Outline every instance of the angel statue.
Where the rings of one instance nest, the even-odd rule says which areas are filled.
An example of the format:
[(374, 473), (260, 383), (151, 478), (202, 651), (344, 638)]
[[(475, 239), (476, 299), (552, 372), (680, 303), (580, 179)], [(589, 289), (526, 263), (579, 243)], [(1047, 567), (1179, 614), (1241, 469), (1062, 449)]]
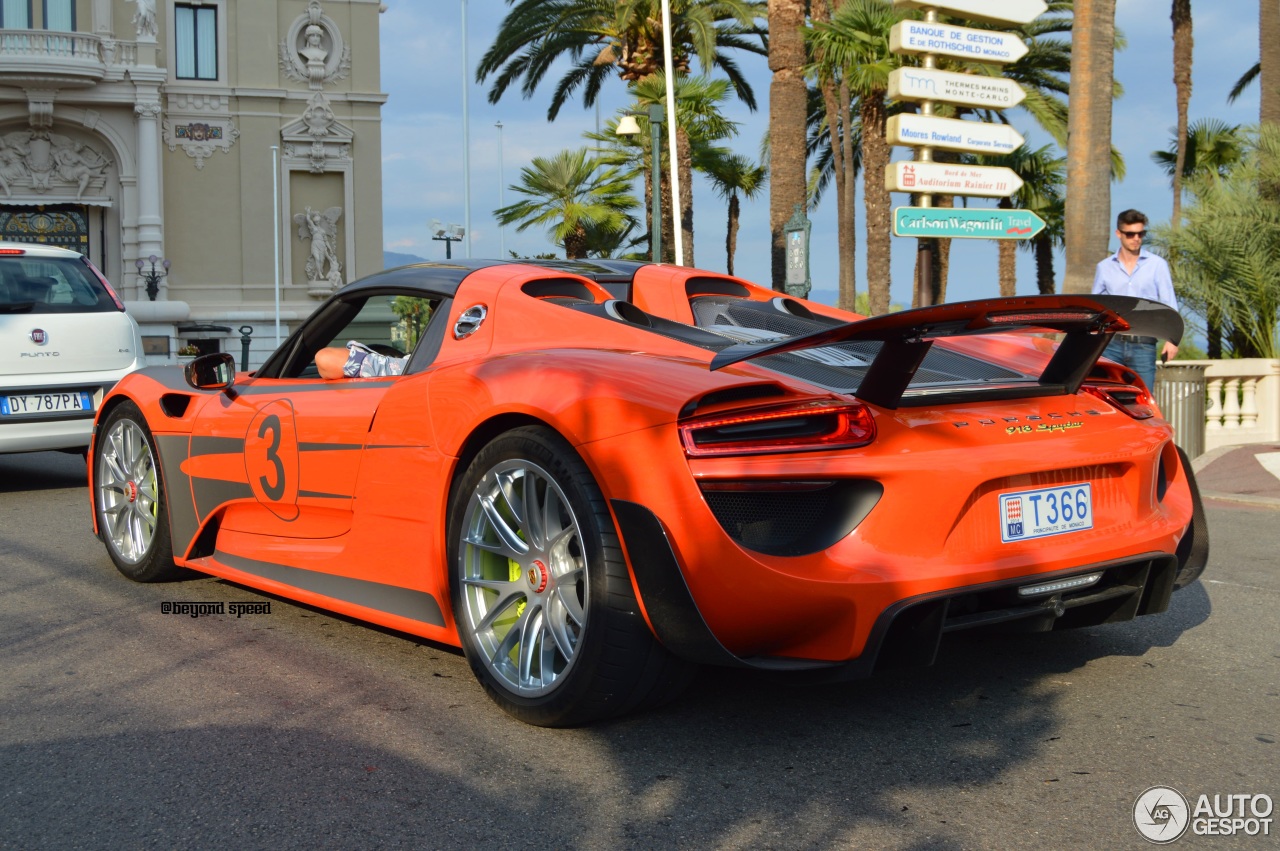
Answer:
[(326, 283), (334, 288), (342, 285), (342, 270), (336, 254), (337, 234), (337, 223), (344, 210), (339, 206), (331, 207), (321, 212), (308, 206), (305, 211), (294, 215), (293, 220), (298, 226), (299, 239), (310, 240), (310, 253), (304, 269), (310, 283)]
[(135, 25), (137, 35), (155, 37), (158, 31), (156, 17), (156, 0), (133, 0), (136, 4), (136, 10), (132, 20)]

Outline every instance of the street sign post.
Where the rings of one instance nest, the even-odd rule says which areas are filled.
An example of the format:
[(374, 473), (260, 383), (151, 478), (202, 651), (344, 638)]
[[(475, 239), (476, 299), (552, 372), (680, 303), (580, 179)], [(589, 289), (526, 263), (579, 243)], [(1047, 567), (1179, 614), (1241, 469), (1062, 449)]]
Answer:
[(1022, 187), (1024, 181), (1012, 170), (1005, 167), (976, 166), (933, 162), (898, 161), (889, 164), (885, 171), (885, 184), (888, 191), (931, 194), (995, 197), (1010, 197)]
[(889, 73), (888, 94), (892, 99), (918, 101), (939, 101), (990, 109), (1003, 109), (1015, 106), (1025, 98), (1025, 92), (1019, 84), (1006, 78), (948, 72), (931, 68), (897, 68)]
[(1015, 62), (1027, 54), (1028, 49), (1022, 38), (1013, 33), (974, 29), (945, 24), (913, 20), (906, 20), (893, 25), (890, 36), (890, 51), (896, 54), (934, 54), (955, 57), (983, 63), (998, 64)]
[(1030, 211), (1018, 209), (994, 209), (911, 207), (896, 207), (893, 212), (893, 227), (895, 236), (937, 238), (1028, 239), (1042, 231), (1046, 224), (1040, 217)]
[(1011, 126), (903, 113), (888, 117), (886, 125), (886, 134), (891, 145), (923, 146), (968, 152), (995, 154), (1009, 154), (1025, 143), (1022, 135)]
[(984, 22), (1026, 24), (1045, 12), (1048, 8), (1044, 0), (894, 0), (893, 6), (923, 9), (933, 9), (958, 16)]

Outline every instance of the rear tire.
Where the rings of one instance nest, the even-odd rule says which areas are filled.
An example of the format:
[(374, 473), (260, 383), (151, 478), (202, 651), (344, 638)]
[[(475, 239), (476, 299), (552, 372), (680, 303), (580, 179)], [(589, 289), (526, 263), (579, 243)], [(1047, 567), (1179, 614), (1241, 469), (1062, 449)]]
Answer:
[(124, 402), (111, 411), (104, 421), (94, 444), (94, 503), (100, 535), (113, 561), (122, 574), (137, 582), (155, 582), (173, 578), (180, 572), (174, 563), (164, 486), (154, 442), (142, 413), (132, 402)]
[(457, 482), (451, 498), (448, 529), (453, 611), (463, 648), (471, 668), (492, 699), (515, 718), (537, 726), (570, 727), (621, 714), (670, 698), (687, 682), (692, 667), (670, 655), (655, 639), (640, 613), (614, 524), (601, 492), (584, 462), (564, 439), (548, 428), (530, 425), (500, 435), (480, 451)]

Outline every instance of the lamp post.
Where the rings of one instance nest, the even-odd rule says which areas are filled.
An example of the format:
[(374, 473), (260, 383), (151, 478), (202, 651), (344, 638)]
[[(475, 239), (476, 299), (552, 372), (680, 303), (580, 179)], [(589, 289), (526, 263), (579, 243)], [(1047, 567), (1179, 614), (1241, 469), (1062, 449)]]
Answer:
[[(660, 150), (660, 127), (664, 120), (662, 105), (652, 104), (648, 107), (647, 116), (650, 124), (651, 184), (651, 256), (653, 263), (661, 262), (662, 248), (661, 208), (659, 180), (660, 176), (659, 164)], [(628, 113), (621, 118), (615, 131), (617, 135), (632, 136), (639, 134), (640, 129), (635, 116), (642, 113)]]
[[(150, 301), (155, 301), (159, 292), (159, 283), (168, 273), (171, 263), (168, 259), (160, 258), (153, 254), (148, 257), (146, 262), (139, 257), (134, 263), (139, 275), (145, 280), (145, 289)], [(157, 271), (156, 264), (161, 263), (162, 268)], [(149, 262), (149, 268), (144, 272), (144, 266)]]
[[(503, 145), (503, 123), (499, 120), (494, 125), (498, 131), (499, 184), (499, 204), (500, 208), (504, 206)], [(505, 259), (506, 254), (505, 249), (505, 226), (500, 221), (500, 250), (499, 257)]]
[(430, 226), (433, 241), (444, 241), (446, 245), (446, 260), (451, 259), (451, 245), (455, 242), (461, 242), (465, 235), (465, 228), (459, 225), (451, 223), (443, 226), (439, 220), (433, 219)]

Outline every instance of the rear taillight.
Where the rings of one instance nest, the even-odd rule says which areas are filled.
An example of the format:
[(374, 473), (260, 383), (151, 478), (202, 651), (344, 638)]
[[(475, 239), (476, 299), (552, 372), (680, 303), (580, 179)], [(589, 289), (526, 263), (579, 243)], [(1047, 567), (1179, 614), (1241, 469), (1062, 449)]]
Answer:
[(91, 271), (108, 292), (118, 310), (124, 312), (125, 306), (105, 276), (86, 258), (82, 256), (82, 261)]
[(795, 452), (859, 447), (871, 443), (875, 437), (874, 419), (863, 404), (831, 400), (779, 406), (771, 406), (711, 415), (688, 420), (679, 425), (681, 439), (687, 455), (693, 457)]
[(0, 248), (0, 255), (6, 256), (23, 255), (26, 253), (25, 249), (17, 248)]
[(1109, 404), (1136, 419), (1147, 419), (1156, 415), (1155, 402), (1149, 392), (1138, 386), (1116, 386), (1084, 385), (1082, 391), (1105, 401)]

